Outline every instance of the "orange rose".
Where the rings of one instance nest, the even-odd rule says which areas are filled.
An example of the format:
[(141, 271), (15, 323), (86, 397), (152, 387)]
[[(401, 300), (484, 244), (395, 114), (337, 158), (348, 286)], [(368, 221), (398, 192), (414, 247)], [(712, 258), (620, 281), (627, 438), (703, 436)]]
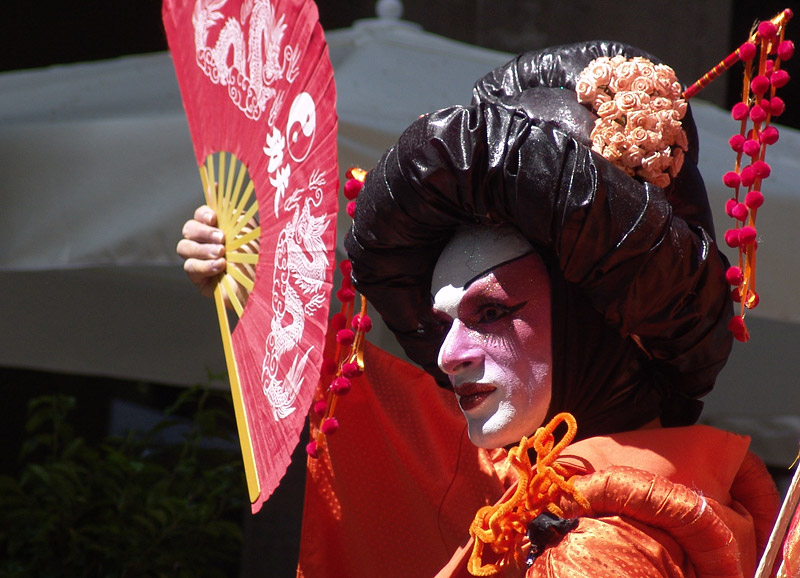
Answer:
[(638, 76), (634, 78), (630, 86), (630, 90), (644, 92), (649, 94), (654, 93), (656, 88), (655, 84), (655, 80), (653, 76), (650, 77), (646, 76)]
[(580, 103), (590, 103), (594, 102), (597, 92), (597, 86), (584, 78), (580, 78), (576, 85), (576, 92)]

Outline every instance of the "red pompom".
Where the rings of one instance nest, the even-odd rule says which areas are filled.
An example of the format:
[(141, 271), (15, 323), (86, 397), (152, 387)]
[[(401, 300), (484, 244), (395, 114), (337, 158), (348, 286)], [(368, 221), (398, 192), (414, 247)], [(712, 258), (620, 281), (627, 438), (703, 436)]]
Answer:
[(323, 374), (327, 375), (331, 375), (337, 372), (338, 367), (336, 361), (330, 358), (323, 358), (322, 369)]
[(347, 303), (353, 301), (355, 297), (355, 291), (351, 288), (347, 287), (343, 287), (336, 292), (337, 299), (343, 303)]
[(760, 299), (757, 293), (750, 291), (748, 293), (748, 297), (745, 302), (745, 306), (749, 309), (754, 309), (758, 306)]
[(755, 123), (761, 123), (766, 119), (767, 115), (766, 111), (762, 107), (758, 106), (753, 106), (749, 114), (751, 120)]
[(331, 319), (330, 323), (332, 331), (338, 331), (345, 328), (347, 323), (347, 318), (344, 313), (338, 311)]
[(773, 126), (769, 126), (759, 135), (759, 139), (761, 143), (768, 145), (773, 145), (778, 141), (779, 137), (779, 132), (777, 128)]
[(328, 406), (327, 402), (324, 400), (318, 400), (313, 406), (313, 410), (315, 414), (319, 417), (324, 416), (327, 410)]
[(769, 40), (775, 37), (777, 33), (777, 26), (769, 20), (763, 21), (758, 25), (758, 36), (764, 39)]
[(724, 235), (724, 239), (727, 245), (731, 248), (736, 248), (740, 245), (739, 236), (739, 229), (728, 229)]
[(344, 346), (348, 346), (352, 345), (355, 339), (355, 335), (353, 331), (349, 329), (342, 329), (337, 332), (336, 337), (337, 342)]
[(746, 62), (750, 61), (756, 56), (757, 48), (755, 44), (751, 42), (746, 42), (740, 46), (738, 50), (739, 56), (741, 60)]
[(310, 441), (306, 446), (306, 452), (310, 457), (314, 459), (318, 459), (318, 447), (316, 441)]
[(334, 433), (338, 430), (339, 426), (338, 420), (334, 416), (323, 421), (321, 425), (320, 430), (324, 435), (330, 435)]
[(743, 146), (743, 151), (747, 156), (754, 157), (758, 156), (760, 152), (761, 145), (757, 140), (751, 139), (747, 139)]
[(745, 226), (740, 229), (739, 234), (739, 240), (741, 245), (747, 245), (752, 244), (755, 240), (757, 235), (756, 228), (749, 226)]
[(771, 83), (774, 88), (780, 88), (786, 85), (790, 78), (789, 74), (784, 70), (777, 70), (772, 73), (770, 79)]
[(742, 150), (743, 145), (746, 140), (744, 136), (740, 134), (734, 134), (729, 140), (729, 144), (733, 151), (738, 153), (743, 151)]
[(348, 215), (350, 218), (354, 218), (355, 211), (356, 205), (355, 201), (349, 201), (346, 207), (346, 211)]
[(731, 216), (736, 219), (743, 222), (747, 218), (748, 214), (748, 209), (744, 203), (738, 203), (731, 209)]
[(737, 172), (733, 171), (729, 171), (724, 174), (722, 178), (723, 182), (727, 187), (732, 188), (736, 188), (741, 184), (741, 180), (740, 176)]
[(739, 287), (736, 287), (732, 289), (730, 294), (732, 301), (736, 303), (740, 303), (741, 300), (740, 295), (741, 291)]
[(726, 201), (725, 207), (725, 211), (728, 216), (733, 218), (733, 212), (734, 206), (735, 208), (738, 203), (738, 202), (735, 198), (731, 198)]
[(747, 330), (743, 319), (738, 316), (734, 316), (729, 323), (729, 329), (733, 334), (735, 339), (741, 342), (745, 342), (749, 340), (749, 334)]
[(342, 365), (342, 376), (349, 378), (356, 378), (362, 376), (363, 372), (360, 368), (357, 363), (349, 362)]
[(757, 75), (751, 82), (751, 89), (753, 93), (759, 96), (763, 95), (769, 88), (770, 84), (770, 80), (766, 76), (762, 75)]
[(756, 177), (763, 179), (770, 177), (771, 169), (769, 164), (764, 161), (756, 161), (751, 165), (754, 173)]
[(764, 200), (764, 196), (762, 192), (758, 190), (751, 190), (746, 194), (744, 204), (750, 209), (757, 209), (763, 204)]
[(745, 187), (749, 187), (755, 181), (756, 175), (752, 167), (753, 166), (745, 166), (741, 171), (740, 175), (741, 181), (741, 185)]
[(339, 267), (342, 274), (349, 277), (352, 270), (352, 264), (349, 259), (345, 259), (340, 262)]
[(735, 286), (739, 286), (743, 281), (743, 275), (740, 268), (736, 266), (730, 266), (726, 272), (726, 279), (730, 285)]
[(786, 106), (784, 100), (777, 96), (775, 96), (770, 99), (770, 114), (775, 117), (781, 116), (785, 111)]
[(334, 379), (330, 386), (331, 392), (335, 395), (345, 395), (350, 392), (351, 386), (351, 381), (345, 376)]
[(363, 183), (355, 179), (348, 179), (344, 186), (343, 193), (346, 198), (350, 200), (354, 200), (359, 194), (363, 187)]
[(790, 40), (784, 40), (778, 45), (777, 53), (780, 59), (784, 61), (789, 60), (793, 56), (794, 50), (794, 43)]
[(739, 102), (733, 106), (732, 111), (732, 116), (735, 120), (739, 121), (744, 120), (747, 116), (749, 112), (749, 108), (747, 104), (742, 102)]
[(359, 313), (354, 316), (352, 320), (351, 325), (355, 330), (360, 330), (367, 334), (372, 328), (372, 322), (371, 318), (367, 315), (363, 315), (363, 316)]

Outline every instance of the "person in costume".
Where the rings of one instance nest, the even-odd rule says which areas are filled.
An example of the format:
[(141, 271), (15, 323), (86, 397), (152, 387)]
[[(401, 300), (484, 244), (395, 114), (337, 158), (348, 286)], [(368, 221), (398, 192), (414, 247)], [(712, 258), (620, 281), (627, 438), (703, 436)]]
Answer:
[[(476, 513), (468, 542), (456, 550), (438, 576), (500, 575), (555, 576), (751, 576), (778, 508), (778, 494), (762, 463), (747, 450), (747, 439), (696, 424), (703, 404), (698, 399), (710, 391), (732, 348), (730, 291), (725, 279), (726, 261), (718, 250), (702, 177), (697, 168), (698, 142), (692, 114), (657, 59), (633, 47), (613, 42), (590, 42), (530, 52), (491, 72), (476, 84), (472, 104), (435, 111), (416, 120), (367, 175), (345, 245), (352, 264), (352, 282), (381, 315), (409, 357), (457, 397), (472, 442), (484, 448), (508, 447), (506, 493)], [(203, 224), (187, 223), (183, 255), (196, 271), (210, 262), (207, 241), (213, 233), (213, 216)], [(643, 93), (628, 99), (613, 93)]]

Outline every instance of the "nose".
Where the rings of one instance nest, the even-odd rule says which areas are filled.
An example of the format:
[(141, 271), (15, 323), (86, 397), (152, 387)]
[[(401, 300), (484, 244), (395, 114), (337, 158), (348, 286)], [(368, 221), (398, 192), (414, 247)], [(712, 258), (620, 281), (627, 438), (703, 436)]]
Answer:
[(439, 368), (448, 375), (454, 376), (480, 365), (483, 361), (483, 354), (472, 334), (473, 332), (459, 320), (455, 319), (446, 335), (439, 352), (438, 359)]

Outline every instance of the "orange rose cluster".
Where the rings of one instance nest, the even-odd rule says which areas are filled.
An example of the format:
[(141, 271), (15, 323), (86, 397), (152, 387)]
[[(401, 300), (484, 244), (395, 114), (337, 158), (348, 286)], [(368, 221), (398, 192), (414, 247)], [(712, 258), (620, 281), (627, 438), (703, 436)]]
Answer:
[(582, 72), (576, 86), (579, 103), (590, 105), (598, 117), (591, 135), (593, 150), (629, 174), (663, 188), (669, 185), (671, 178), (677, 175), (683, 164), (683, 156), (689, 143), (681, 122), (686, 113), (687, 103), (682, 97), (682, 88), (671, 67), (661, 64), (655, 64), (642, 57), (627, 59), (623, 56), (595, 58)]

